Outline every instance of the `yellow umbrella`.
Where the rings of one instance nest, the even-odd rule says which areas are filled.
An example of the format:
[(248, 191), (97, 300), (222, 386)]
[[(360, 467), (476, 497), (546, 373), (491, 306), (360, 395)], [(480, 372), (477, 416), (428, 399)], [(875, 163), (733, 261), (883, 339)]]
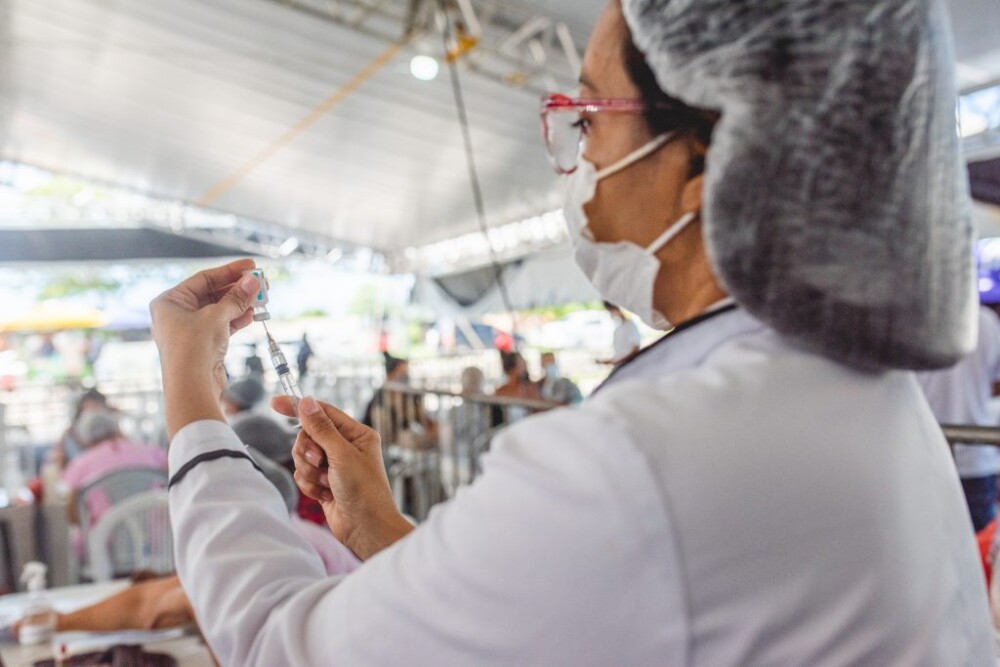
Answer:
[(0, 332), (29, 332), (34, 331), (41, 332), (77, 329), (89, 329), (101, 327), (106, 323), (105, 317), (99, 310), (78, 304), (53, 301), (48, 301), (37, 304), (33, 309), (13, 318), (0, 320)]

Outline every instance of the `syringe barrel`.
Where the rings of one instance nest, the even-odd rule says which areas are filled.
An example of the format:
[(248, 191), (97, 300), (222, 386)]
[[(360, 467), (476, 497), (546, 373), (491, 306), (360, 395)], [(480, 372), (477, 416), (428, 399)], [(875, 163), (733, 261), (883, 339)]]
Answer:
[(287, 364), (283, 364), (276, 369), (278, 373), (280, 383), (285, 394), (290, 398), (294, 410), (297, 415), (298, 409), (298, 402), (303, 397), (296, 381)]

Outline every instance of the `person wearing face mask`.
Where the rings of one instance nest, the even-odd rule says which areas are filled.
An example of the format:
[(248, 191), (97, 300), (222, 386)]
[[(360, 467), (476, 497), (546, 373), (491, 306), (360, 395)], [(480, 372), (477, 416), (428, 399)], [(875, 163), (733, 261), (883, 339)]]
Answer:
[[(195, 277), (153, 302), (154, 333), (160, 346), (171, 448), (171, 513), (179, 571), (209, 642), (224, 664), (675, 665), (994, 665), (986, 590), (961, 487), (944, 439), (911, 371), (951, 366), (975, 346), (972, 229), (954, 117), (953, 67), (943, 0), (612, 0), (595, 26), (584, 60), (580, 97), (548, 96), (542, 106), (546, 142), (557, 170), (568, 176), (566, 215), (578, 262), (604, 296), (668, 334), (621, 366), (582, 405), (526, 418), (496, 434), (479, 478), (415, 528), (392, 503), (376, 432), (308, 396), (298, 406), (303, 428), (293, 449), (298, 485), (323, 504), (331, 529), (364, 563), (347, 579), (326, 578), (307, 546), (283, 524), (279, 502), (263, 503), (265, 483), (216, 411), (214, 377), (231, 330), (246, 326), (255, 279), (240, 279), (246, 260)], [(291, 415), (290, 401), (278, 398), (275, 409)]]
[(540, 356), (540, 364), (544, 374), (539, 386), (542, 400), (544, 400), (561, 405), (573, 405), (581, 402), (583, 397), (578, 386), (568, 378), (562, 376), (554, 352), (543, 352)]

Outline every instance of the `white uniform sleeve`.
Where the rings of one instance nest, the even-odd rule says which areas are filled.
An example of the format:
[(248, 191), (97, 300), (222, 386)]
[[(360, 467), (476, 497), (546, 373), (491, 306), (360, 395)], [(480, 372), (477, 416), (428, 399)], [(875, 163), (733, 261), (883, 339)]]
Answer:
[(988, 349), (989, 369), (992, 382), (1000, 382), (1000, 317), (991, 309), (985, 306), (980, 306), (980, 325), (979, 332), (980, 340), (978, 344)]
[(245, 459), (211, 458), (193, 466), (187, 462), (214, 450), (241, 451), (242, 447), (226, 425), (206, 422), (193, 423), (178, 434), (170, 452), (172, 475), (187, 464), (187, 472), (170, 490), (179, 573), (204, 633), (224, 665), (435, 664), (681, 664), (686, 648), (684, 602), (668, 518), (642, 455), (624, 441), (623, 431), (582, 410), (563, 410), (522, 422), (501, 436), (485, 464), (485, 474), (406, 538), (343, 578), (326, 578), (319, 560), (289, 526), (279, 497)]

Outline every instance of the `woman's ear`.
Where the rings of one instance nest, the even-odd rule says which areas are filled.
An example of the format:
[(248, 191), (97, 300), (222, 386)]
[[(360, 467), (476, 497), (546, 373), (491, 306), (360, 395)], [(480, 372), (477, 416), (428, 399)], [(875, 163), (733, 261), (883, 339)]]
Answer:
[(690, 134), (688, 138), (688, 146), (692, 177), (687, 181), (682, 192), (682, 212), (701, 211), (703, 201), (704, 175), (709, 155), (709, 145), (694, 134)]
[(683, 189), (681, 197), (681, 209), (684, 213), (700, 211), (702, 209), (704, 182), (704, 175), (701, 174), (687, 181)]

